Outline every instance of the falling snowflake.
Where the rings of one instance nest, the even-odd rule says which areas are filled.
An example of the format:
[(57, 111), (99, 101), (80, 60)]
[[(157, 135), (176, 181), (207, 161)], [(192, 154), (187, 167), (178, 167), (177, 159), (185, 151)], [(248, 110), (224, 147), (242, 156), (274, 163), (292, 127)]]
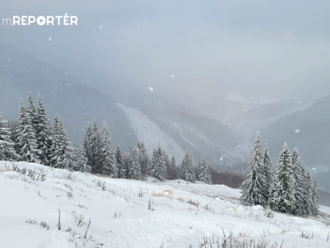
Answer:
[(314, 168), (312, 168), (312, 170), (317, 170)]
[(149, 90), (153, 92), (153, 87), (149, 87)]
[(48, 38), (49, 41), (52, 41), (52, 38)]
[(223, 156), (221, 156), (220, 161), (224, 160), (223, 159)]
[(175, 75), (174, 74), (170, 74), (171, 79), (172, 78), (175, 78)]
[(295, 133), (299, 133), (300, 131), (300, 129), (296, 129), (295, 132)]
[(100, 24), (99, 29), (103, 29), (103, 25), (101, 25)]
[(228, 28), (227, 27), (225, 31), (228, 32)]

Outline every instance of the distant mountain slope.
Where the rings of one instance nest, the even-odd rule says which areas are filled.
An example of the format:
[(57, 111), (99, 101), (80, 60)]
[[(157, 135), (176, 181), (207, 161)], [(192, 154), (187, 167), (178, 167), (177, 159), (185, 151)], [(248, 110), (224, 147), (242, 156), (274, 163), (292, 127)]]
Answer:
[(240, 113), (235, 115), (228, 118), (232, 128), (236, 130), (242, 134), (248, 137), (254, 137), (255, 133), (266, 127), (275, 121), (285, 116), (293, 113), (302, 109), (309, 107), (312, 104), (309, 102), (304, 102), (293, 100), (289, 101), (282, 101), (271, 103), (263, 104), (259, 104), (248, 109)]
[(94, 90), (83, 86), (81, 81), (66, 72), (61, 71), (49, 65), (40, 62), (16, 48), (11, 46), (2, 44), (0, 48), (0, 110), (6, 119), (14, 120), (18, 117), (20, 102), (22, 99), (25, 103), (27, 96), (30, 90), (36, 105), (38, 98), (38, 93), (41, 94), (48, 116), (52, 120), (54, 115), (58, 114), (62, 118), (70, 139), (75, 145), (82, 142), (87, 124), (92, 121), (94, 117), (101, 128), (103, 120), (107, 121), (115, 145), (119, 144), (125, 148), (136, 144), (136, 136), (134, 132), (130, 127), (129, 121), (125, 114), (110, 97)]
[(268, 143), (272, 155), (276, 157), (282, 148), (284, 142), (287, 142), (290, 148), (299, 147), (299, 151), (305, 167), (310, 168), (315, 168), (316, 172), (324, 170), (329, 167), (330, 163), (330, 102), (330, 96), (329, 96), (316, 101), (308, 107), (281, 118), (271, 124), (261, 131), (263, 141)]
[[(204, 158), (212, 165), (219, 168), (232, 166), (247, 159), (246, 139), (233, 131), (227, 126), (216, 121), (203, 117), (189, 108), (165, 100), (148, 89), (141, 89), (133, 83), (112, 83), (108, 96), (83, 86), (81, 81), (74, 77), (67, 71), (61, 71), (49, 65), (40, 62), (16, 48), (6, 45), (0, 45), (0, 83), (1, 87), (0, 98), (0, 109), (6, 119), (17, 119), (20, 101), (25, 101), (29, 91), (33, 93), (33, 98), (37, 103), (37, 92), (41, 93), (49, 117), (53, 118), (56, 113), (62, 117), (70, 138), (76, 144), (82, 142), (87, 122), (91, 122), (94, 116), (100, 126), (103, 119), (107, 120), (115, 145), (119, 144), (126, 149), (130, 146), (135, 146), (137, 138), (142, 141), (146, 142), (146, 147), (150, 154), (153, 148), (160, 142), (165, 151), (177, 157), (177, 163), (181, 162), (185, 150), (193, 151), (196, 164)], [(117, 103), (121, 104), (122, 108), (118, 107)], [(103, 82), (109, 84), (112, 82)]]

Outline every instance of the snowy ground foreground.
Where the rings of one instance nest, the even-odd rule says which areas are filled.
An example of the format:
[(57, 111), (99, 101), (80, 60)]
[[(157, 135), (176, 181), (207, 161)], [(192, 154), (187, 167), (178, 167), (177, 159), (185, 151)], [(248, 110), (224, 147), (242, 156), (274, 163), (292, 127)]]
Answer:
[[(249, 207), (244, 207), (238, 204), (239, 191), (222, 185), (188, 184), (180, 179), (180, 183), (176, 180), (159, 183), (150, 178), (146, 182), (131, 180), (104, 178), (77, 172), (70, 173), (64, 170), (54, 169), (31, 163), (13, 163), (21, 169), (25, 167), (39, 172), (43, 171), (46, 176), (46, 181), (34, 180), (29, 176), (12, 170), (12, 163), (6, 162), (0, 162), (0, 193), (1, 197), (0, 212), (0, 248), (16, 247), (32, 248), (115, 247), (143, 248), (176, 247), (198, 247), (204, 236), (212, 237), (214, 235), (222, 241), (223, 237), (222, 227), (228, 238), (231, 231), (237, 237), (243, 240), (255, 239), (260, 240), (267, 240), (271, 244), (277, 243), (279, 248), (284, 239), (283, 247), (330, 247), (330, 241), (327, 240), (330, 229), (326, 224), (330, 222), (325, 215), (321, 218), (301, 218), (275, 213), (273, 218), (264, 217), (264, 211), (261, 206)], [(59, 208), (61, 212), (61, 231), (57, 228)], [(90, 217), (91, 221), (86, 240), (84, 237)], [(323, 206), (321, 210), (330, 214), (330, 209)], [(302, 232), (309, 238), (301, 237)], [(40, 226), (41, 222), (45, 222), (44, 227)], [(152, 204), (149, 209), (149, 200)], [(78, 223), (83, 216), (83, 221)]]

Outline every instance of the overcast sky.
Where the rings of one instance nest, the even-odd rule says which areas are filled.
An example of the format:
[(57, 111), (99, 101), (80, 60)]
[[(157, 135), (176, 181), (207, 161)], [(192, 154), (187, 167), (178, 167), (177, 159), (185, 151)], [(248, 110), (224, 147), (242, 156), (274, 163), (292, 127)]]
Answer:
[(193, 96), (213, 97), (236, 93), (248, 98), (256, 99), (273, 97), (281, 99), (292, 98), (321, 97), (330, 94), (330, 0), (308, 0), (276, 1), (256, 0), (242, 1), (228, 0), (224, 1), (216, 0), (201, 1), (189, 0), (141, 0), (113, 0), (58, 0), (54, 1), (30, 0), (0, 1), (0, 19), (18, 15), (74, 15), (79, 17), (78, 26), (42, 26), (7, 27), (0, 24), (0, 42), (11, 43), (32, 54), (36, 57), (82, 79), (89, 85), (105, 92), (111, 90), (111, 83), (123, 84), (128, 81), (144, 88), (153, 87), (155, 92), (166, 95), (181, 91)]

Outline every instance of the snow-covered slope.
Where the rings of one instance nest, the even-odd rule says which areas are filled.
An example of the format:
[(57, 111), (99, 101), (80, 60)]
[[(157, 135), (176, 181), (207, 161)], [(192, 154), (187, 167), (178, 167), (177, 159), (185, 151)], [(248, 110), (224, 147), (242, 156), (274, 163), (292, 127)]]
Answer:
[(148, 154), (151, 158), (153, 149), (157, 147), (158, 143), (160, 143), (163, 149), (168, 153), (169, 157), (174, 156), (180, 161), (183, 159), (185, 153), (183, 149), (177, 144), (173, 138), (163, 131), (143, 113), (139, 110), (122, 104), (116, 104), (124, 111), (128, 117), (130, 121), (136, 132), (136, 134), (139, 140), (143, 141), (147, 150)]
[[(330, 247), (330, 243), (327, 240), (329, 228), (324, 222), (329, 221), (325, 215), (321, 218), (301, 218), (275, 213), (273, 218), (269, 218), (264, 215), (265, 211), (260, 206), (244, 207), (238, 204), (239, 191), (222, 185), (188, 184), (181, 180), (162, 182), (154, 182), (152, 178), (144, 181), (104, 178), (82, 173), (49, 168), (37, 164), (25, 163), (14, 163), (18, 169), (13, 170), (13, 163), (5, 162), (0, 162), (0, 193), (1, 197), (0, 212), (0, 243), (2, 248), (16, 247), (33, 248), (116, 247), (155, 248), (162, 247), (198, 247), (205, 237), (213, 237), (221, 243), (224, 239), (223, 231), (229, 241), (230, 232), (240, 242), (248, 242), (248, 240), (265, 241), (279, 246), (284, 240), (283, 247)], [(28, 171), (24, 172), (24, 168), (37, 172), (34, 176), (28, 176)], [(60, 215), (61, 230), (58, 230), (59, 209)], [(88, 224), (91, 218), (89, 230)], [(85, 239), (86, 229), (88, 232)]]

